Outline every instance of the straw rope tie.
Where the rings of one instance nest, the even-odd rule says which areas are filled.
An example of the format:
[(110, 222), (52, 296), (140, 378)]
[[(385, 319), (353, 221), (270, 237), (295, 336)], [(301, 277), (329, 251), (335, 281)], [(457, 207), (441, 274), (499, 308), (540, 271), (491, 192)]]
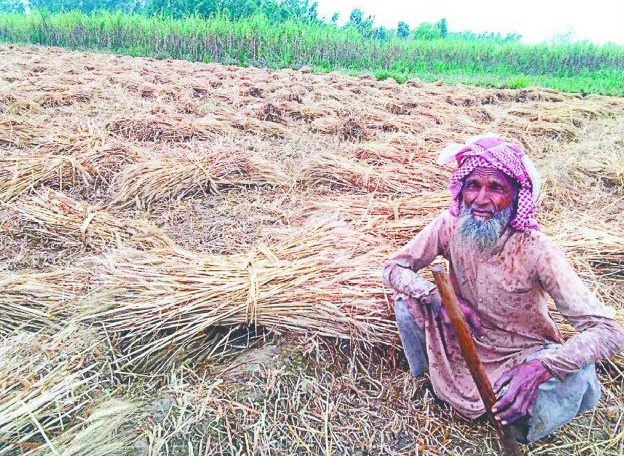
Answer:
[(245, 320), (246, 324), (256, 323), (257, 319), (257, 299), (259, 294), (258, 277), (250, 256), (247, 261), (245, 268), (249, 274), (249, 282), (248, 297), (246, 303), (246, 315)]
[(92, 212), (90, 207), (88, 210), (87, 216), (83, 222), (80, 227), (81, 237), (81, 241), (86, 248), (86, 232), (90, 224), (97, 214), (97, 212)]
[(204, 173), (206, 178), (208, 182), (208, 187), (209, 191), (219, 195), (220, 191), (215, 180), (211, 174), (205, 168), (200, 161), (194, 161), (193, 163)]

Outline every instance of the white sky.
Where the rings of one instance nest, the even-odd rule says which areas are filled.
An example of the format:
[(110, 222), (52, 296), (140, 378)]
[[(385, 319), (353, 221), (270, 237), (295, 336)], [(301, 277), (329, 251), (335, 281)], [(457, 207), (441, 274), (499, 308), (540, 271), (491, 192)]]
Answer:
[(366, 16), (371, 15), (375, 17), (375, 26), (383, 25), (395, 29), (399, 21), (405, 21), (412, 27), (423, 22), (436, 22), (445, 16), (450, 31), (470, 30), (474, 32), (499, 32), (503, 34), (514, 32), (519, 33), (523, 36), (523, 42), (534, 43), (547, 40), (557, 33), (564, 33), (571, 29), (575, 40), (589, 39), (596, 43), (613, 42), (624, 45), (624, 0), (523, 0), (519, 1), (505, 0), (419, 0), (317, 0), (319, 14), (329, 19), (334, 12), (340, 12), (339, 23), (347, 21), (353, 8), (360, 8)]

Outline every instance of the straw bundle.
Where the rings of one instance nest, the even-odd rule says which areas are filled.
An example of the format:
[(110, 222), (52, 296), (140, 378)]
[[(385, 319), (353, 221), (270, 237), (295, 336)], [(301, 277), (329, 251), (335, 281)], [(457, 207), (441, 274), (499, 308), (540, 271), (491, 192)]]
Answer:
[(76, 248), (94, 250), (100, 252), (111, 246), (129, 245), (141, 249), (174, 247), (174, 242), (163, 232), (148, 220), (136, 219), (120, 219), (103, 208), (73, 199), (59, 192), (46, 188), (43, 192), (19, 199), (10, 206), (16, 215), (15, 229), (19, 229), (17, 235), (43, 240), (48, 248), (56, 249), (61, 248), (67, 249)]
[(450, 195), (447, 190), (437, 192), (423, 192), (415, 196), (405, 197), (398, 197), (374, 195), (337, 195), (325, 200), (316, 200), (308, 202), (295, 216), (299, 219), (322, 217), (330, 213), (349, 223), (360, 231), (384, 238), (386, 240), (398, 237), (405, 242), (428, 224), (436, 216), (450, 205)]
[(75, 87), (71, 88), (59, 86), (53, 88), (47, 86), (47, 90), (33, 94), (33, 101), (44, 108), (49, 108), (70, 106), (76, 103), (88, 102), (92, 98), (90, 93), (85, 87), (79, 88)]
[(353, 118), (344, 119), (331, 116), (333, 117), (322, 117), (315, 120), (311, 123), (310, 128), (312, 132), (328, 135), (335, 135), (342, 140), (360, 142), (358, 141), (366, 140), (372, 137), (372, 132), (365, 128), (357, 119)]
[(589, 221), (572, 217), (568, 217), (560, 221), (560, 225), (545, 228), (550, 232), (554, 233), (553, 237), (560, 247), (570, 254), (572, 259), (590, 263), (594, 268), (607, 273), (614, 278), (624, 279), (624, 229), (621, 224), (607, 224), (598, 220)]
[(601, 156), (589, 157), (578, 164), (579, 170), (596, 178), (596, 179), (604, 181), (611, 185), (615, 186), (617, 191), (624, 194), (624, 153), (615, 151), (609, 153), (605, 151)]
[(360, 216), (366, 213), (383, 216), (396, 220), (409, 217), (422, 217), (426, 215), (433, 216), (449, 207), (451, 200), (451, 196), (449, 192), (445, 190), (444, 191), (428, 192), (423, 192), (418, 195), (400, 198), (389, 197), (385, 198), (378, 198), (366, 205), (363, 199), (352, 201), (349, 207), (349, 213)]
[(84, 162), (70, 155), (52, 155), (20, 156), (13, 155), (0, 158), (0, 200), (8, 201), (26, 192), (37, 185), (44, 183), (61, 188), (68, 185), (75, 185), (78, 180), (87, 185), (91, 184), (92, 178), (90, 173)]
[(300, 84), (296, 84), (289, 87), (285, 87), (275, 90), (272, 95), (273, 98), (278, 101), (293, 102), (300, 104), (302, 104), (309, 90)]
[(382, 164), (388, 163), (389, 161), (399, 163), (410, 163), (410, 154), (403, 152), (396, 147), (385, 143), (363, 143), (354, 145), (348, 148), (348, 153), (358, 159), (365, 160), (369, 163)]
[(358, 190), (380, 190), (384, 189), (399, 190), (400, 188), (390, 182), (385, 181), (384, 176), (377, 174), (373, 167), (364, 165), (359, 162), (338, 155), (325, 152), (308, 159), (301, 167), (297, 179), (298, 183), (316, 185), (323, 184), (351, 188)]
[(156, 118), (146, 118), (132, 119), (122, 118), (108, 122), (107, 129), (111, 132), (125, 138), (139, 141), (180, 142), (184, 142), (193, 139), (203, 140), (216, 138), (218, 136), (233, 132), (231, 127), (225, 122), (216, 118), (204, 118), (199, 120), (191, 121), (179, 119), (168, 119)]
[(245, 133), (272, 138), (276, 138), (287, 139), (292, 137), (292, 132), (286, 127), (273, 121), (267, 120), (262, 120), (252, 117), (254, 114), (249, 114), (244, 117), (239, 115), (228, 117), (228, 121), (232, 126), (232, 127)]
[(85, 412), (81, 420), (73, 419), (71, 427), (66, 427), (63, 433), (51, 441), (51, 445), (41, 445), (27, 452), (19, 453), (25, 456), (49, 456), (51, 447), (55, 448), (58, 453), (69, 456), (105, 456), (127, 454), (130, 450), (135, 437), (126, 430), (136, 417), (132, 416), (137, 409), (136, 404), (128, 400), (110, 399), (98, 405), (89, 413)]
[(509, 110), (508, 114), (525, 118), (532, 121), (544, 121), (551, 122), (570, 123), (577, 127), (584, 126), (582, 120), (586, 119), (591, 120), (595, 120), (601, 117), (613, 116), (613, 112), (607, 107), (600, 103), (592, 102), (588, 100), (576, 100), (563, 106), (555, 105), (548, 105), (532, 104), (527, 106), (515, 107)]
[(316, 185), (327, 185), (362, 191), (374, 191), (386, 193), (392, 192), (403, 193), (416, 191), (435, 186), (427, 172), (435, 169), (426, 165), (414, 164), (407, 166), (390, 164), (383, 166), (376, 166), (369, 164), (362, 160), (356, 161), (335, 153), (325, 152), (314, 156), (305, 161), (298, 170), (296, 181), (301, 184)]
[[(95, 288), (83, 305), (86, 319), (102, 322), (110, 333), (116, 336), (129, 363), (136, 364), (164, 349), (183, 346), (202, 339), (204, 332), (214, 326), (245, 324), (259, 325), (277, 332), (292, 331), (376, 343), (393, 342), (394, 327), (387, 317), (377, 266), (371, 264), (371, 259), (338, 254), (331, 243), (341, 235), (335, 231), (307, 231), (276, 245), (270, 250), (262, 245), (248, 255), (218, 256), (179, 256), (167, 251), (142, 252), (124, 249), (93, 262), (90, 267)], [(349, 243), (345, 236), (342, 243)]]
[(99, 368), (96, 358), (102, 355), (98, 351), (99, 338), (94, 338), (93, 331), (80, 331), (74, 326), (69, 326), (54, 335), (20, 333), (0, 343), (0, 398), (0, 455), (29, 454), (55, 454), (57, 438), (77, 423), (70, 424), (72, 418), (81, 414), (101, 380), (98, 374)]
[(7, 273), (0, 276), (0, 339), (18, 330), (35, 331), (49, 326), (54, 323), (59, 321), (55, 313), (55, 309), (69, 302), (74, 298), (75, 292), (65, 281), (65, 275), (63, 271), (48, 273), (29, 273), (23, 274)]
[[(331, 116), (335, 113), (328, 108), (316, 105), (295, 103), (281, 103), (280, 105), (287, 113), (291, 118), (308, 123), (327, 116)], [(326, 133), (329, 128), (334, 128), (334, 124), (330, 125), (323, 125), (323, 122), (320, 122), (311, 128), (318, 129), (322, 133)]]
[(29, 145), (39, 135), (43, 133), (43, 128), (38, 126), (27, 123), (19, 118), (14, 118), (4, 115), (0, 119), (0, 145), (8, 145), (18, 147), (24, 147)]
[[(266, 103), (256, 111), (256, 115), (259, 120), (278, 123), (283, 125), (287, 125), (287, 122), (284, 118), (284, 113), (282, 109), (274, 104), (270, 103)], [(253, 96), (252, 94), (249, 95)]]
[(135, 201), (145, 204), (167, 197), (181, 198), (191, 193), (202, 192), (209, 194), (218, 193), (224, 186), (258, 185), (283, 185), (287, 178), (278, 167), (267, 162), (258, 157), (245, 155), (231, 150), (215, 150), (204, 156), (178, 158), (160, 157), (151, 161), (128, 165), (114, 179), (115, 196), (114, 203), (125, 203)]

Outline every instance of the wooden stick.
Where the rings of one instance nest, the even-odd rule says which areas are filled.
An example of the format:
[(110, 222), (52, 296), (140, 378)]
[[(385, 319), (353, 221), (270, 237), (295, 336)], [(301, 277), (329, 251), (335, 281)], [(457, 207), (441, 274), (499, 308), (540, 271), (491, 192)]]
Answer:
[(478, 358), (473, 339), (459, 307), (458, 300), (445, 269), (441, 264), (432, 268), (434, 278), (441, 295), (443, 304), (452, 323), (460, 348), (485, 407), (488, 416), (496, 430), (505, 453), (509, 456), (523, 456), (523, 453), (508, 427), (503, 425), (495, 419), (492, 408), (497, 399), (493, 389), (482, 364)]

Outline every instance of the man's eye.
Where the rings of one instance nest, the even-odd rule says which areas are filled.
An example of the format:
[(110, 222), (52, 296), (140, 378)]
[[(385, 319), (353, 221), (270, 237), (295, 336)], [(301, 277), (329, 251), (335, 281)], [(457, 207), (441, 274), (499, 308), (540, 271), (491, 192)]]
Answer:
[(467, 185), (468, 188), (473, 188), (477, 187), (477, 184), (474, 182), (469, 182)]

